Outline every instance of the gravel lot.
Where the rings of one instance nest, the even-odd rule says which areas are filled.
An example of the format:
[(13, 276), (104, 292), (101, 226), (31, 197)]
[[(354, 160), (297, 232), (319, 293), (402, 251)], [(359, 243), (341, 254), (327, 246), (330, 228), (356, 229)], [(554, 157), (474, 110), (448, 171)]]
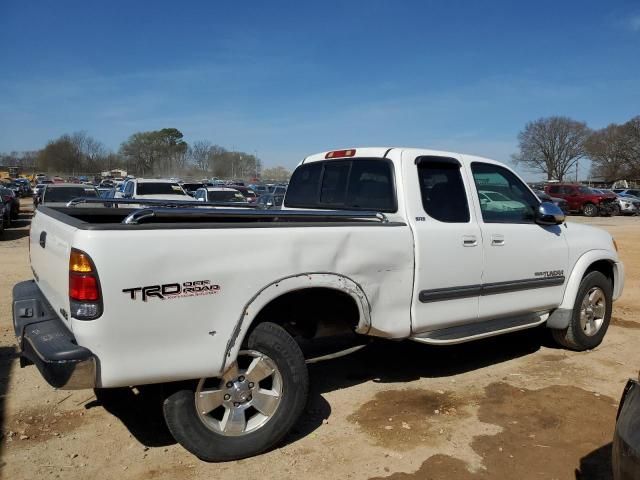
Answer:
[(128, 479), (192, 478), (245, 479), (319, 478), (456, 479), (512, 478), (527, 479), (610, 478), (610, 445), (618, 400), (627, 378), (638, 376), (640, 332), (640, 217), (592, 218), (572, 217), (572, 221), (588, 222), (603, 227), (616, 237), (627, 271), (625, 294), (615, 305), (613, 322), (602, 346), (594, 351), (578, 353), (557, 349), (544, 328), (458, 346), (433, 348), (409, 342), (377, 342), (352, 356), (311, 366), (311, 400), (295, 432), (278, 449), (254, 458), (222, 464), (202, 463), (175, 443), (163, 423), (156, 389), (122, 391), (117, 397), (101, 403), (90, 391), (55, 391), (47, 385), (34, 367), (20, 369), (11, 322), (11, 289), (14, 283), (31, 277), (28, 259), (29, 202), (24, 201), (20, 228), (7, 230), (0, 244), (1, 273), (0, 278), (0, 467), (3, 478)]

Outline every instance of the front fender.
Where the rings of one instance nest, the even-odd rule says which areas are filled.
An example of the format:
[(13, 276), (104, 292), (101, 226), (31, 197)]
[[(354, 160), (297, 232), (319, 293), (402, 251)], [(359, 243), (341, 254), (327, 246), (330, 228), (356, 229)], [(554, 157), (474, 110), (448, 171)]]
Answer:
[(263, 308), (273, 300), (289, 292), (310, 288), (331, 288), (349, 294), (356, 302), (359, 312), (359, 321), (356, 333), (366, 334), (371, 326), (371, 308), (368, 300), (361, 286), (348, 277), (336, 273), (312, 272), (281, 278), (265, 286), (250, 299), (243, 309), (225, 350), (222, 365), (223, 371), (235, 360), (245, 337), (252, 323)]
[(577, 294), (582, 278), (589, 267), (594, 263), (598, 261), (604, 260), (608, 261), (612, 264), (614, 277), (613, 294), (613, 299), (616, 300), (622, 293), (624, 282), (624, 267), (615, 253), (611, 251), (599, 249), (597, 250), (591, 250), (582, 255), (577, 261), (574, 266), (566, 286), (563, 300), (559, 308), (572, 310), (574, 306)]
[(559, 307), (551, 313), (546, 323), (547, 327), (555, 329), (562, 329), (567, 328), (571, 319), (579, 287), (587, 269), (595, 262), (605, 260), (611, 263), (614, 277), (613, 282), (613, 300), (619, 298), (622, 293), (624, 282), (624, 266), (619, 260), (616, 254), (611, 251), (598, 249), (599, 250), (591, 250), (582, 255), (575, 264), (570, 275), (566, 285), (563, 300)]

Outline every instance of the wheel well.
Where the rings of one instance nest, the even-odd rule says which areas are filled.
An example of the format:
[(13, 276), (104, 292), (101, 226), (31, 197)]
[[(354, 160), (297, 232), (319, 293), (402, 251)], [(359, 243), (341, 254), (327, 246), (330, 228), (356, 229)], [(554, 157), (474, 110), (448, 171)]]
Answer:
[(583, 277), (594, 271), (597, 271), (605, 275), (609, 280), (613, 287), (614, 281), (614, 276), (613, 265), (610, 261), (606, 260), (599, 260), (590, 265), (585, 272)]
[(260, 310), (254, 321), (250, 330), (260, 323), (267, 321), (275, 323), (283, 327), (293, 336), (300, 336), (307, 338), (336, 335), (342, 333), (353, 332), (360, 320), (360, 314), (356, 301), (350, 295), (339, 290), (323, 287), (314, 287), (288, 292), (272, 300)]

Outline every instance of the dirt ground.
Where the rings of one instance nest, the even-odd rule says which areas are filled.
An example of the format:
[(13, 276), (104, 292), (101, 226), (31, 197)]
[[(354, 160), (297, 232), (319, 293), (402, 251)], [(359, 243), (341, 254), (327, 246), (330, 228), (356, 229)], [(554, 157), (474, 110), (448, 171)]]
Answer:
[(311, 366), (311, 400), (299, 424), (283, 445), (259, 457), (221, 464), (208, 464), (198, 460), (176, 444), (162, 422), (160, 399), (154, 388), (124, 392), (118, 398), (102, 403), (90, 391), (57, 391), (49, 387), (33, 366), (20, 370), (11, 323), (11, 289), (14, 283), (31, 277), (28, 260), (28, 201), (18, 228), (7, 230), (0, 244), (0, 474), (3, 478), (134, 479), (214, 478), (219, 479), (347, 478), (356, 479), (485, 479), (494, 478), (543, 479), (610, 479), (610, 450), (617, 404), (627, 377), (637, 377), (640, 366), (640, 218), (571, 218), (603, 227), (616, 237), (627, 270), (625, 294), (614, 306), (614, 319), (602, 346), (594, 351), (575, 353), (556, 348), (544, 328), (452, 347), (430, 347), (410, 342), (377, 342), (349, 357)]

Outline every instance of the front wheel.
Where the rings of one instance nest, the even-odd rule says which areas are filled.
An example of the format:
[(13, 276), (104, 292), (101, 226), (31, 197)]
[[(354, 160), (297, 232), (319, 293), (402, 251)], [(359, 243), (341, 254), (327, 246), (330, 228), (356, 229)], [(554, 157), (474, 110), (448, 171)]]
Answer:
[(286, 435), (298, 419), (306, 403), (308, 390), (308, 374), (303, 355), (297, 343), (283, 328), (273, 323), (266, 322), (257, 326), (249, 337), (246, 350), (240, 351), (237, 360), (222, 377), (201, 379), (192, 389), (182, 389), (169, 396), (164, 403), (164, 414), (167, 425), (175, 439), (185, 448), (201, 459), (207, 461), (228, 461), (256, 455), (272, 447)]
[(583, 206), (583, 212), (585, 216), (590, 217), (596, 217), (598, 214), (598, 208), (595, 204), (591, 203), (588, 203)]
[(600, 272), (594, 271), (586, 275), (581, 282), (576, 299), (571, 319), (567, 328), (560, 330), (556, 329), (552, 330), (553, 337), (560, 345), (573, 350), (580, 351), (596, 348), (602, 341), (609, 325), (612, 311), (612, 285), (609, 279)]

